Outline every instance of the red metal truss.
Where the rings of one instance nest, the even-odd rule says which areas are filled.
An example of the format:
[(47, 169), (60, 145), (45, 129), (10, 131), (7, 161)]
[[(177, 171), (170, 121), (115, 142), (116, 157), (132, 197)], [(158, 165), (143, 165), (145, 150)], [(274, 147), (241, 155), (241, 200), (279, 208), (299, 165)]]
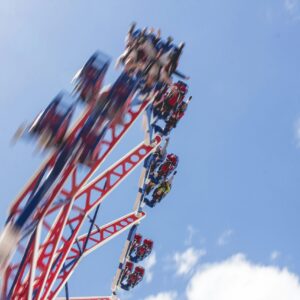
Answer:
[[(64, 196), (70, 196), (74, 189), (82, 187), (95, 172), (124, 135), (149, 104), (153, 101), (153, 97), (141, 102), (143, 103), (136, 109), (130, 108), (127, 114), (127, 118), (125, 120), (125, 124), (121, 126), (120, 125), (112, 124), (104, 138), (99, 144), (99, 149), (101, 150), (97, 159), (81, 181), (82, 182), (76, 182), (78, 175), (80, 174), (79, 167), (73, 164), (69, 164), (62, 173), (58, 184), (53, 189), (46, 201), (47, 205), (41, 209), (38, 209), (37, 212), (33, 218), (38, 219), (45, 213), (54, 200), (60, 193)], [(47, 161), (26, 186), (23, 191), (15, 200), (10, 210), (10, 215), (15, 219), (25, 205), (27, 201), (34, 189), (45, 167), (52, 168), (58, 155), (56, 151)], [(72, 139), (76, 133), (83, 125), (89, 116), (93, 108), (89, 108), (80, 120), (76, 124), (75, 128), (71, 132), (68, 137), (68, 139)], [(64, 186), (69, 178), (71, 185), (69, 189), (64, 187)]]
[[(105, 174), (100, 176), (94, 180), (86, 187), (84, 191), (79, 192), (75, 199), (74, 208), (72, 217), (67, 220), (67, 225), (73, 228), (72, 234), (64, 238), (66, 241), (56, 254), (59, 258), (55, 266), (52, 267), (45, 285), (45, 293), (42, 299), (46, 299), (47, 294), (59, 273), (67, 256), (71, 249), (71, 241), (75, 242), (76, 237), (88, 213), (101, 203), (106, 196), (140, 163), (155, 149), (156, 145), (160, 143), (161, 138), (157, 136), (155, 145), (148, 145), (142, 144), (135, 149), (128, 155), (121, 160), (121, 162), (117, 163)], [(91, 196), (93, 192), (94, 197)]]
[[(91, 253), (117, 235), (121, 233), (126, 230), (133, 225), (139, 223), (145, 216), (145, 212), (135, 213), (135, 212), (125, 216), (102, 227), (93, 231), (90, 235), (84, 235), (78, 238), (77, 243), (73, 244), (72, 248), (65, 262), (68, 267), (62, 269), (57, 279), (56, 285), (49, 295), (48, 299), (54, 299), (58, 294), (74, 271), (80, 262), (81, 259)], [(90, 242), (82, 254), (78, 248), (78, 243), (83, 246), (87, 242), (87, 238)]]
[[(40, 253), (37, 263), (38, 275), (35, 279), (34, 288), (36, 295), (42, 295), (41, 299), (45, 299), (56, 279), (72, 247), (87, 216), (96, 206), (100, 204), (107, 195), (140, 163), (155, 149), (156, 145), (160, 143), (161, 139), (158, 135), (155, 144), (149, 145), (141, 144), (119, 161), (85, 187), (74, 193), (75, 197), (65, 205), (62, 209), (46, 239), (46, 240), (40, 248)], [(25, 272), (32, 260), (32, 250), (27, 256), (26, 261), (21, 270), (19, 278), (14, 289), (13, 297), (23, 297), (27, 294), (28, 288), (28, 279)], [(65, 226), (72, 228), (71, 234), (67, 231), (62, 236)], [(68, 212), (74, 201), (70, 215)], [(62, 245), (56, 253), (58, 244)]]
[[(92, 167), (86, 167), (87, 171), (83, 176), (78, 166), (70, 165), (64, 171), (59, 182), (58, 183), (47, 198), (46, 204), (38, 209), (33, 216), (34, 219), (38, 220), (47, 214), (59, 211), (63, 205), (58, 205), (53, 201), (57, 198), (63, 201), (59, 202), (66, 204), (69, 200), (70, 205), (64, 205), (63, 208), (65, 211), (69, 209), (71, 205), (70, 199), (73, 199), (75, 195), (79, 192), (101, 164), (139, 116), (153, 99), (148, 99), (135, 109), (132, 108), (128, 111), (124, 126), (112, 125), (101, 142), (101, 150), (98, 158)], [(24, 205), (33, 189), (34, 183), (38, 176), (36, 176), (17, 200), (13, 206), (12, 212), (16, 214), (18, 213), (18, 209)], [(4, 293), (6, 293), (7, 281), (12, 280), (16, 270), (21, 262), (17, 262), (8, 267), (6, 274), (4, 276), (5, 281), (4, 284), (5, 288)], [(60, 218), (60, 219), (55, 222), (58, 228), (65, 221)], [(46, 226), (48, 231), (52, 232), (51, 226)], [(24, 277), (24, 272), (21, 272), (20, 278)], [(32, 255), (32, 249), (28, 251)], [(77, 126), (79, 126), (82, 122), (80, 121)], [(63, 215), (67, 215), (67, 213), (62, 213)], [(54, 154), (49, 161), (55, 156)], [(47, 244), (43, 246), (47, 248)]]

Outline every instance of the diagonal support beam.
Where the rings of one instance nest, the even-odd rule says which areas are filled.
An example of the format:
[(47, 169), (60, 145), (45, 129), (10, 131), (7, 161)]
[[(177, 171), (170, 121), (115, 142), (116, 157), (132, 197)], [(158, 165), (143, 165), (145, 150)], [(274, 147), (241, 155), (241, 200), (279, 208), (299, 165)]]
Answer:
[[(67, 240), (56, 254), (61, 256), (58, 262), (51, 270), (45, 288), (45, 299), (59, 272), (63, 263), (71, 249), (71, 246), (74, 242), (79, 231), (87, 215), (98, 205), (102, 202), (107, 195), (131, 173), (155, 148), (158, 143), (160, 143), (161, 139), (158, 135), (156, 138), (156, 143), (152, 145), (146, 145), (143, 143), (133, 150), (126, 156), (112, 167), (105, 174), (101, 175), (95, 179), (77, 194), (75, 204), (78, 201), (84, 201), (80, 206), (82, 210), (78, 212), (68, 220), (67, 224), (71, 224), (74, 229), (71, 235), (64, 239)], [(94, 197), (91, 196), (93, 192)], [(104, 185), (106, 189), (103, 189)]]
[[(107, 224), (92, 232), (90, 236), (86, 235), (83, 235), (78, 238), (79, 243), (82, 245), (86, 242), (87, 236), (89, 240), (89, 245), (81, 255), (78, 251), (74, 244), (66, 261), (68, 268), (62, 269), (57, 279), (58, 283), (54, 290), (51, 291), (48, 298), (53, 299), (57, 296), (83, 258), (93, 252), (106, 243), (134, 225), (140, 222), (146, 216), (144, 212), (138, 213), (138, 215), (134, 212), (127, 215)], [(72, 262), (74, 263), (67, 263)]]
[[(93, 166), (88, 170), (84, 176), (82, 176), (82, 170), (76, 166), (70, 166), (64, 173), (61, 180), (49, 196), (46, 202), (46, 205), (37, 210), (33, 218), (37, 220), (42, 217), (49, 214), (59, 212), (62, 205), (53, 205), (55, 198), (63, 199), (63, 202), (73, 198), (76, 193), (81, 189), (96, 171), (109, 154), (114, 148), (136, 120), (142, 113), (149, 104), (153, 101), (153, 97), (151, 97), (142, 102), (140, 106), (131, 108), (128, 112), (125, 124), (121, 126), (116, 125), (112, 125), (103, 139), (100, 144), (102, 150), (99, 154), (99, 157)], [(13, 276), (16, 276), (16, 272), (12, 272), (9, 270), (15, 270), (19, 268), (20, 262), (16, 261), (15, 263), (10, 265), (7, 272), (5, 274), (3, 288), (3, 295), (5, 295), (10, 288), (9, 284), (15, 281)], [(26, 192), (22, 193), (15, 203), (13, 211), (18, 215), (18, 209), (23, 206), (21, 202), (26, 200)], [(25, 272), (25, 268), (28, 268), (28, 264), (18, 272), (18, 281), (21, 282), (24, 280)], [(69, 177), (71, 183), (69, 187), (62, 187)], [(14, 286), (15, 291), (16, 290), (22, 291), (21, 286)], [(28, 256), (32, 258), (32, 248)], [(30, 188), (26, 188), (28, 194), (31, 192)], [(50, 232), (52, 228), (45, 228)]]
[[(50, 288), (54, 283), (72, 246), (76, 239), (80, 229), (88, 215), (94, 208), (102, 202), (104, 198), (134, 170), (155, 148), (157, 144), (161, 142), (161, 138), (157, 135), (155, 144), (149, 145), (142, 143), (134, 149), (126, 156), (88, 184), (87, 186), (79, 190), (76, 196), (70, 203), (74, 201), (74, 205), (72, 213), (67, 222), (65, 222), (67, 214), (65, 213), (66, 205), (57, 219), (56, 224), (52, 229), (46, 242), (41, 248), (41, 253), (39, 257), (38, 264), (41, 274), (35, 279), (34, 289), (36, 295), (40, 295), (42, 300), (47, 297), (42, 295), (43, 292), (50, 293)], [(15, 289), (15, 295), (21, 296), (26, 290), (28, 284), (26, 280)], [(65, 224), (74, 229), (70, 236), (65, 236), (60, 240), (61, 234), (64, 228), (61, 224)], [(55, 251), (59, 243), (63, 245), (58, 252)], [(30, 256), (27, 261), (30, 263)], [(53, 263), (55, 258), (55, 265)]]

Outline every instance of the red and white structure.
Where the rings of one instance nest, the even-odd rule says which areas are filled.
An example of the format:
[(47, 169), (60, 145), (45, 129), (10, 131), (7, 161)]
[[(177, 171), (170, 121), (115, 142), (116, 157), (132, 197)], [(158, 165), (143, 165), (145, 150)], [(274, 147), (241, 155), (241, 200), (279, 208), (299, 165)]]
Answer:
[[(92, 162), (82, 168), (76, 159), (80, 149), (75, 148), (80, 144), (75, 144), (74, 156), (70, 155), (52, 182), (47, 186), (47, 178), (55, 168), (60, 156), (59, 149), (54, 150), (47, 160), (30, 180), (23, 190), (11, 204), (7, 224), (13, 224), (23, 213), (41, 185), (45, 184), (45, 192), (28, 215), (28, 219), (17, 237), (17, 246), (11, 260), (6, 260), (0, 255), (0, 261), (10, 261), (5, 265), (0, 266), (1, 278), (0, 300), (50, 300), (54, 299), (67, 300), (117, 300), (117, 290), (121, 286), (126, 263), (130, 261), (130, 252), (133, 248), (133, 241), (139, 224), (147, 216), (143, 210), (144, 189), (149, 173), (149, 157), (162, 142), (162, 134), (154, 134), (151, 123), (152, 111), (149, 107), (158, 95), (153, 92), (142, 98), (137, 92), (127, 111), (122, 125), (110, 121), (104, 136), (96, 147), (99, 151), (98, 155)], [(96, 250), (126, 230), (129, 232), (119, 260), (119, 264), (111, 288), (112, 296), (70, 297), (68, 289), (68, 281), (84, 257)], [(99, 224), (97, 218), (102, 203), (116, 187), (141, 165), (142, 169), (138, 185), (139, 189), (131, 211), (105, 224)], [(100, 167), (134, 123), (146, 110), (145, 137), (138, 145), (101, 173), (98, 174)], [(66, 141), (75, 140), (79, 131), (83, 128), (95, 108), (89, 104), (77, 122), (67, 134)], [(65, 289), (65, 298), (58, 297)]]
[[(127, 132), (138, 117), (142, 114), (153, 99), (151, 98), (135, 101), (139, 103), (132, 107), (127, 114), (124, 126), (112, 124), (101, 143), (99, 157), (91, 167), (85, 167), (83, 171), (78, 165), (71, 164), (66, 167), (45, 201), (41, 204), (31, 217), (32, 224), (38, 224), (32, 234), (22, 237), (12, 261), (6, 269), (2, 278), (1, 299), (56, 299), (83, 258), (126, 230), (139, 223), (147, 215), (136, 206), (132, 212), (108, 223), (101, 225), (97, 224), (96, 219), (102, 201), (136, 168), (150, 155), (161, 142), (161, 137), (157, 134), (151, 142), (149, 135), (145, 134), (145, 140), (125, 155), (118, 161), (92, 180), (91, 179), (108, 156)], [(46, 166), (51, 168), (57, 154), (55, 152), (35, 175), (12, 204), (9, 214), (10, 221), (15, 219), (25, 205)], [(74, 128), (82, 126), (90, 112), (88, 108)], [(104, 297), (95, 297), (73, 298), (68, 297), (64, 299), (116, 299), (116, 296)], [(90, 229), (86, 232), (82, 232), (88, 223)]]

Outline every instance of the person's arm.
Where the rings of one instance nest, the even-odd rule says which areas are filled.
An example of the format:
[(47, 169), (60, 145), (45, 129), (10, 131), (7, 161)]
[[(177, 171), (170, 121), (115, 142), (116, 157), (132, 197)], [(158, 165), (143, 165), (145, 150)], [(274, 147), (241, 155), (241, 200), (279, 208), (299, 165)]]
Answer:
[(157, 102), (153, 103), (154, 108), (155, 107), (159, 105), (165, 100), (163, 96), (162, 95), (162, 99), (158, 100)]
[(163, 157), (164, 157), (167, 151), (166, 150), (169, 142), (169, 138), (166, 138), (166, 141), (163, 147), (161, 152), (162, 152)]
[(169, 182), (170, 186), (171, 186), (175, 176), (177, 173), (177, 171), (175, 171), (172, 176), (169, 180)]
[(186, 76), (182, 73), (176, 70), (173, 72), (176, 76), (177, 76), (183, 79), (188, 80), (191, 78), (188, 76)]
[(192, 100), (192, 96), (190, 96), (188, 100), (186, 102), (188, 105), (191, 100)]
[(158, 38), (156, 39), (160, 39), (161, 37), (161, 30), (162, 29), (158, 28), (156, 37)]
[(168, 97), (169, 99), (170, 93), (166, 94), (168, 95), (164, 94), (161, 96), (161, 99), (154, 103), (154, 107), (158, 106), (160, 104), (165, 101), (167, 101)]
[(127, 49), (129, 48), (127, 48), (124, 53), (119, 56), (116, 62), (115, 67), (117, 70), (121, 64), (121, 63), (124, 64), (126, 58), (127, 58), (129, 50)]

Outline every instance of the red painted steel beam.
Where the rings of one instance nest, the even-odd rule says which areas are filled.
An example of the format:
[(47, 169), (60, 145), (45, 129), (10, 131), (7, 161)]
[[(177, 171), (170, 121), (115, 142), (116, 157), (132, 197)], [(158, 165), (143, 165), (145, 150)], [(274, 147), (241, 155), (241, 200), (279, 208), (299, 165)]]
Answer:
[[(98, 159), (83, 178), (78, 179), (79, 167), (76, 166), (69, 168), (64, 172), (65, 176), (62, 176), (62, 180), (54, 189), (47, 201), (47, 204), (36, 212), (34, 216), (35, 219), (38, 219), (45, 215), (53, 212), (53, 206), (54, 199), (58, 196), (64, 199), (72, 197), (79, 191), (94, 173), (100, 165), (117, 144), (134, 122), (141, 114), (153, 99), (154, 98), (145, 100), (137, 109), (130, 109), (127, 115), (128, 115), (127, 122), (122, 126), (118, 126), (114, 125), (110, 127), (108, 133), (101, 142), (101, 146), (105, 149), (100, 154)], [(12, 280), (11, 277), (15, 275), (14, 271), (10, 273), (8, 277), (7, 273), (4, 277), (6, 282), (2, 285), (6, 287), (4, 291), (6, 294), (8, 286), (7, 281)], [(67, 174), (71, 183), (70, 187), (66, 187), (61, 190), (61, 185), (65, 184)], [(13, 265), (9, 266), (8, 270), (14, 269), (14, 270), (18, 268), (18, 262)], [(24, 272), (25, 271), (21, 270), (20, 279), (24, 276)], [(28, 190), (28, 194), (32, 191)], [(33, 253), (30, 250), (29, 253)], [(26, 264), (23, 266), (26, 267)]]
[[(155, 149), (156, 145), (160, 143), (161, 139), (158, 136), (156, 140), (157, 144), (151, 145), (146, 145), (143, 143), (132, 151), (120, 161), (108, 170), (105, 174), (101, 175), (90, 183), (84, 190), (80, 191), (76, 197), (74, 205), (77, 205), (81, 208), (79, 211), (73, 211), (75, 215), (68, 219), (67, 225), (73, 227), (73, 232), (68, 236), (64, 238), (63, 246), (59, 250), (57, 254), (59, 258), (59, 260), (51, 270), (45, 286), (45, 295), (40, 299), (46, 299), (47, 294), (54, 283), (72, 246), (75, 241), (80, 229), (81, 228), (86, 217), (96, 206), (100, 204), (109, 193), (120, 183)], [(84, 202), (78, 205), (78, 201)], [(36, 281), (36, 286), (38, 286), (38, 281)]]
[(68, 266), (69, 261), (75, 261), (75, 263), (71, 265), (67, 268), (62, 270), (57, 278), (56, 286), (50, 293), (48, 299), (54, 299), (58, 294), (64, 286), (76, 268), (79, 264), (81, 259), (94, 251), (98, 248), (102, 246), (106, 243), (111, 239), (115, 237), (135, 224), (139, 223), (145, 216), (145, 212), (137, 213), (132, 213), (127, 215), (99, 228), (99, 229), (93, 231), (90, 236), (84, 235), (78, 238), (78, 243), (83, 246), (88, 237), (90, 244), (81, 255), (78, 249), (76, 243), (74, 243), (70, 252), (65, 262)]

